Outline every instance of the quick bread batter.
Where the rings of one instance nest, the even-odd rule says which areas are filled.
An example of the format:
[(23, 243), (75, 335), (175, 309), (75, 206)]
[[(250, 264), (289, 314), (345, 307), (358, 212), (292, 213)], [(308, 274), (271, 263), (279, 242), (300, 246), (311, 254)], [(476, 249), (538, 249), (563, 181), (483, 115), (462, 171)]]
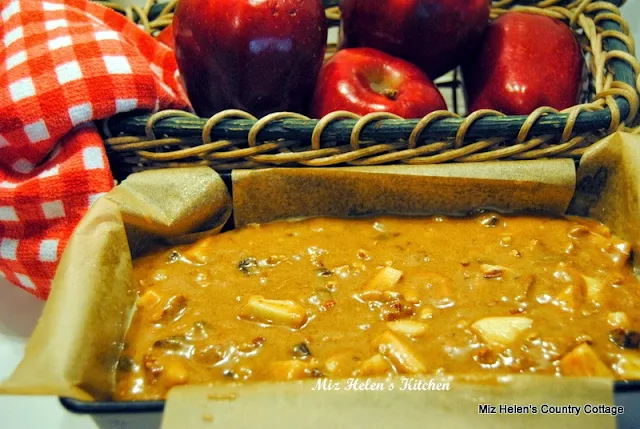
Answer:
[(225, 381), (290, 380), (317, 377), (341, 378), (382, 376), (393, 373), (408, 374), (534, 373), (564, 376), (597, 376), (640, 379), (640, 333), (640, 287), (630, 264), (631, 245), (611, 235), (608, 228), (594, 221), (576, 218), (546, 218), (485, 213), (469, 218), (442, 217), (418, 218), (387, 217), (352, 219), (318, 218), (250, 226), (207, 238), (191, 246), (179, 246), (135, 260), (135, 281), (139, 289), (138, 303), (119, 366), (115, 400), (163, 399), (171, 386)]

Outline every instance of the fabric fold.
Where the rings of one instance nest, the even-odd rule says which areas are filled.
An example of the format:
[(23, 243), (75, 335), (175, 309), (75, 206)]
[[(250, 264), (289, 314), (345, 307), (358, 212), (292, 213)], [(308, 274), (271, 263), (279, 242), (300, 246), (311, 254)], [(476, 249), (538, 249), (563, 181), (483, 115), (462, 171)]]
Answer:
[(153, 38), (124, 16), (110, 9), (87, 0), (9, 0), (0, 5), (0, 276), (43, 299), (48, 296), (58, 260), (72, 231), (94, 201), (113, 187), (114, 183), (102, 139), (93, 122), (116, 114), (138, 110), (189, 109), (189, 103), (178, 81), (178, 69), (173, 51)]

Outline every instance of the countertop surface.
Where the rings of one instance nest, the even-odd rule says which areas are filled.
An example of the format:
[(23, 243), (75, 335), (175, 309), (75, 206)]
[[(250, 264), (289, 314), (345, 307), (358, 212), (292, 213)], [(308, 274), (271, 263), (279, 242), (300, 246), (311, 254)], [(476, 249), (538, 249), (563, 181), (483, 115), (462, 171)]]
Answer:
[[(36, 324), (43, 307), (44, 303), (0, 278), (0, 379), (4, 379), (11, 373), (22, 357), (26, 341)], [(24, 397), (0, 396), (0, 415), (2, 419), (1, 427), (8, 429), (92, 429), (99, 428), (89, 416), (74, 415), (63, 409), (56, 397)]]
[[(0, 278), (0, 379), (7, 378), (22, 358), (26, 341), (36, 324), (42, 310), (44, 303)], [(10, 429), (92, 429), (100, 427), (88, 416), (74, 415), (68, 412), (61, 406), (57, 397), (24, 397), (0, 396), (0, 415), (2, 419), (0, 427)]]
[[(96, 421), (89, 416), (71, 414), (62, 407), (56, 397), (24, 397), (0, 396), (0, 428), (8, 429), (124, 429), (157, 426), (157, 422), (146, 419), (144, 426), (141, 422), (133, 423), (124, 421), (115, 416)], [(22, 357), (26, 342), (35, 325), (42, 310), (44, 303), (10, 284), (0, 277), (0, 381), (11, 373)], [(633, 31), (636, 41), (640, 41), (640, 0), (629, 0), (622, 10)], [(640, 428), (640, 393), (628, 398), (630, 402), (622, 404), (628, 409), (632, 404), (638, 414), (634, 416), (628, 413), (624, 420), (631, 426), (623, 425), (630, 428)]]

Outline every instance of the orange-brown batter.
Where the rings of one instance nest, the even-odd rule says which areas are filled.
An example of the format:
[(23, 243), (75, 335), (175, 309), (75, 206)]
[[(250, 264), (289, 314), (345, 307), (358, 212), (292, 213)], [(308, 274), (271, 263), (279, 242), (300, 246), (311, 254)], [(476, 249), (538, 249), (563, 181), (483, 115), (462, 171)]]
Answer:
[(247, 227), (141, 258), (135, 262), (135, 278), (140, 296), (118, 372), (117, 400), (162, 399), (173, 385), (227, 380), (287, 380), (315, 377), (377, 376), (392, 373), (530, 373), (640, 378), (640, 355), (636, 329), (640, 329), (640, 286), (629, 265), (630, 245), (612, 236), (607, 227), (589, 220), (498, 215), (485, 213), (472, 218), (417, 218), (385, 217), (349, 220), (320, 218)]

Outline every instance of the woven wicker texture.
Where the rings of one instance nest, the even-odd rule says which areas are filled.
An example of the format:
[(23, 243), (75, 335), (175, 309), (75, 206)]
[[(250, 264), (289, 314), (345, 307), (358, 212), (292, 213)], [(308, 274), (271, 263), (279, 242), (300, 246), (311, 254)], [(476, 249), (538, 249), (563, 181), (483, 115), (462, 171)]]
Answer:
[[(445, 111), (434, 112), (419, 120), (406, 120), (390, 114), (376, 113), (360, 117), (348, 112), (335, 112), (317, 121), (295, 113), (281, 112), (258, 118), (239, 110), (226, 110), (207, 119), (179, 111), (164, 111), (156, 114), (112, 118), (103, 124), (106, 145), (114, 170), (124, 174), (152, 168), (179, 167), (187, 165), (209, 165), (221, 171), (237, 168), (255, 168), (273, 166), (300, 166), (373, 165), (395, 163), (422, 164), (558, 157), (579, 158), (590, 145), (607, 134), (619, 130), (640, 133), (638, 120), (640, 81), (640, 64), (635, 57), (635, 46), (627, 24), (618, 10), (621, 2), (584, 0), (568, 2), (561, 0), (530, 1), (494, 0), (491, 16), (495, 18), (511, 10), (541, 14), (563, 21), (573, 29), (585, 53), (590, 77), (584, 103), (559, 112), (549, 107), (539, 108), (527, 117), (506, 116), (497, 111), (483, 110), (462, 117), (459, 112)], [(170, 23), (176, 1), (157, 5), (155, 0), (148, 0), (144, 7), (121, 8), (113, 3), (101, 2), (120, 11), (154, 34)], [(339, 21), (339, 9), (330, 2), (325, 2), (327, 18), (331, 24)], [(457, 98), (459, 83), (454, 75), (453, 81), (440, 84), (441, 90), (451, 90)], [(328, 55), (335, 51), (335, 46), (329, 46)]]

